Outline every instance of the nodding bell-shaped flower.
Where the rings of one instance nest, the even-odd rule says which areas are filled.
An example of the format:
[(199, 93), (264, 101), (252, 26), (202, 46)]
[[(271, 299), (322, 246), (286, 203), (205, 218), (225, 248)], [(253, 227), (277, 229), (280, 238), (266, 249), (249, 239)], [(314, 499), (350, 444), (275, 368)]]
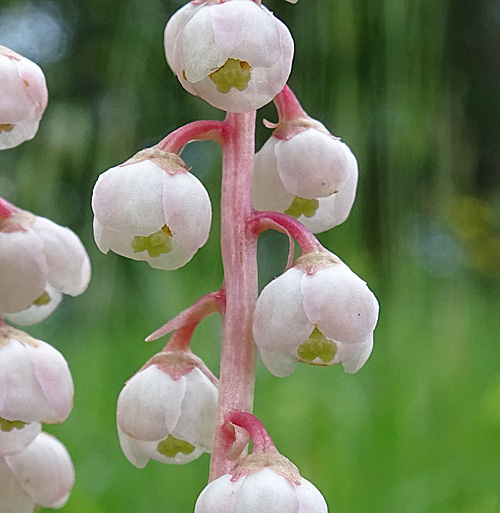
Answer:
[(48, 98), (47, 86), (43, 72), (36, 64), (4, 46), (0, 46), (0, 149), (12, 148), (34, 137), (38, 129), (39, 123), (47, 104)]
[(108, 170), (99, 177), (93, 191), (92, 206), (94, 213), (94, 235), (97, 245), (102, 252), (106, 253), (110, 250), (120, 255), (136, 260), (146, 261), (151, 267), (169, 270), (176, 269), (188, 263), (199, 248), (204, 245), (208, 238), (211, 222), (211, 205), (207, 191), (198, 179), (188, 171), (184, 163), (177, 155), (153, 148), (144, 150), (123, 164)]
[(118, 398), (117, 415), (118, 432), (122, 449), (128, 460), (138, 468), (144, 468), (151, 459), (164, 463), (177, 464), (187, 463), (196, 459), (204, 452), (211, 452), (215, 427), (218, 389), (211, 374), (200, 359), (183, 351), (170, 351), (157, 354), (135, 375), (129, 380)]
[(283, 88), (290, 74), (294, 48), (292, 38), (287, 27), (263, 6), (253, 0), (209, 0), (192, 2), (184, 6), (171, 17), (165, 29), (165, 49), (168, 63), (185, 89), (195, 95), (199, 96), (215, 107), (230, 112), (246, 112), (257, 109), (268, 103)]
[(259, 210), (272, 210), (286, 213), (297, 219), (314, 233), (325, 231), (344, 222), (350, 211), (354, 201), (358, 177), (358, 168), (356, 159), (347, 145), (329, 133), (322, 124), (308, 117), (283, 128), (279, 127), (255, 155), (254, 168), (253, 199), (255, 207)]
[(280, 377), (290, 375), (297, 362), (325, 366), (342, 362), (345, 372), (356, 373), (364, 364), (371, 353), (373, 342), (373, 333), (378, 317), (378, 302), (363, 280), (356, 275), (337, 256), (324, 251), (307, 254), (299, 258), (292, 267), (265, 287), (258, 298), (254, 316), (253, 331), (255, 342), (260, 351), (264, 363), (271, 373)]
[(61, 508), (66, 504), (74, 483), (74, 469), (69, 455), (63, 444), (53, 437), (45, 433), (41, 433), (23, 451), (0, 458), (0, 513), (32, 513), (37, 510), (37, 506), (52, 508)]
[(21, 429), (25, 423), (40, 422), (47, 424), (60, 423), (67, 418), (72, 408), (73, 400), (73, 381), (66, 361), (60, 352), (45, 342), (33, 338), (21, 331), (4, 324), (0, 326), (0, 431), (4, 433)]
[(51, 314), (58, 306), (64, 293), (74, 296), (81, 294), (86, 288), (90, 279), (90, 261), (83, 245), (77, 235), (70, 230), (42, 217), (35, 216), (25, 211), (19, 211), (6, 218), (0, 217), (0, 316), (21, 325), (30, 325), (40, 322)]

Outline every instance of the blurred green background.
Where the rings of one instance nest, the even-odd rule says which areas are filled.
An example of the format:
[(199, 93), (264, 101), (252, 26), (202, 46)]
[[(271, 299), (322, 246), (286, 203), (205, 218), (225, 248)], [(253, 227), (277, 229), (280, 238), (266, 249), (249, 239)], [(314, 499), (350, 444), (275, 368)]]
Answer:
[[(381, 310), (372, 357), (358, 375), (345, 375), (340, 367), (318, 368), (299, 366), (290, 378), (276, 379), (259, 362), (255, 411), (267, 427), (276, 444), (324, 494), (332, 513), (500, 513), (500, 186), (500, 4), (494, 0), (370, 0), (300, 0), (295, 6), (280, 0), (269, 0), (268, 6), (290, 27), (297, 48), (290, 84), (306, 109), (350, 145), (360, 164), (359, 192), (351, 216), (344, 224), (319, 238), (366, 280), (379, 298)], [(183, 270), (165, 273), (111, 254), (104, 256), (96, 249), (92, 236), (91, 190), (98, 175), (187, 122), (202, 118), (222, 119), (224, 115), (184, 91), (165, 63), (162, 39), (166, 19), (183, 3), (179, 0), (60, 0), (33, 2), (2, 0), (0, 7), (0, 42), (39, 63), (45, 71), (50, 93), (49, 105), (35, 140), (0, 154), (0, 194), (11, 202), (70, 227), (84, 239), (93, 263), (93, 280), (84, 296), (66, 299), (52, 318), (27, 331), (59, 348), (69, 361), (76, 387), (74, 412), (64, 424), (49, 429), (69, 447), (78, 479), (64, 513), (191, 512), (197, 496), (207, 482), (208, 455), (185, 467), (168, 467), (152, 461), (145, 470), (136, 470), (120, 452), (114, 420), (116, 399), (124, 383), (166, 340), (146, 344), (142, 339), (200, 296), (218, 288), (222, 280), (217, 206), (220, 180), (220, 151), (214, 143), (191, 144), (183, 156), (209, 190), (215, 209), (210, 241)], [(286, 259), (286, 239), (266, 232), (260, 244), (261, 284), (280, 274)], [(196, 332), (192, 348), (217, 372), (220, 347), (220, 323), (214, 316), (203, 323)], [(277, 120), (272, 104), (259, 111), (259, 119)], [(256, 142), (260, 146), (270, 133), (259, 123)]]

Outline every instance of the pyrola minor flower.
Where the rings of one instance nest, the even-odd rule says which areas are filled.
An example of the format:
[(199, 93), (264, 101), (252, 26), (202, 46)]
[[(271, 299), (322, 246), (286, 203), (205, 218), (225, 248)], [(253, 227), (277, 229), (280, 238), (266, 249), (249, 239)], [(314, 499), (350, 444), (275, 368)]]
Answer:
[(193, 175), (189, 173), (184, 163), (177, 155), (156, 149), (148, 149), (141, 152), (120, 166), (111, 168), (100, 176), (94, 188), (92, 203), (94, 214), (94, 235), (98, 248), (105, 253), (111, 250), (120, 255), (136, 260), (147, 261), (151, 267), (161, 269), (176, 269), (186, 264), (207, 240), (211, 222), (211, 206), (209, 196), (201, 182)]
[(7, 48), (0, 45), (0, 149), (6, 149), (14, 147), (25, 141), (33, 138), (38, 130), (39, 122), (47, 105), (48, 95), (45, 79), (42, 71), (36, 64)]
[(257, 109), (268, 103), (284, 86), (290, 73), (293, 54), (293, 40), (286, 26), (264, 7), (253, 0), (230, 0), (189, 3), (176, 12), (169, 21), (165, 30), (165, 46), (167, 61), (183, 86), (191, 93), (199, 96), (215, 107), (231, 112), (245, 112)]
[(24, 423), (39, 422), (48, 424), (59, 423), (65, 420), (71, 411), (73, 402), (73, 381), (66, 361), (60, 352), (45, 342), (33, 338), (21, 331), (3, 324), (0, 329), (0, 429), (5, 432), (15, 429), (21, 429)]
[(20, 210), (7, 218), (0, 218), (0, 316), (22, 325), (30, 325), (41, 321), (53, 312), (60, 302), (63, 294), (75, 296), (81, 294), (86, 288), (90, 279), (90, 261), (83, 245), (77, 235), (69, 229), (58, 225), (47, 219)]
[(139, 468), (144, 468), (150, 459), (165, 463), (180, 464), (187, 463), (197, 458), (204, 452), (211, 452), (215, 428), (218, 393), (217, 386), (209, 379), (210, 374), (199, 359), (182, 351), (160, 352), (148, 362), (145, 367), (129, 380), (118, 398), (117, 415), (118, 432), (123, 452), (132, 464)]
[(325, 251), (307, 254), (297, 260), (293, 267), (267, 285), (261, 293), (257, 301), (254, 317), (253, 331), (255, 342), (268, 369), (277, 376), (290, 375), (298, 361), (315, 365), (327, 365), (342, 363), (346, 372), (357, 372), (369, 357), (373, 342), (373, 333), (378, 317), (378, 302), (365, 283), (334, 255)]
[(316, 120), (303, 120), (311, 126), (297, 129), (295, 125), (288, 130), (277, 130), (255, 155), (253, 197), (255, 207), (260, 210), (272, 210), (286, 213), (298, 219), (314, 233), (325, 231), (345, 221), (354, 201), (358, 176), (357, 161), (348, 146), (333, 136)]
[(53, 437), (45, 433), (41, 433), (23, 451), (0, 458), (0, 513), (32, 513), (39, 506), (50, 508), (61, 508), (67, 501), (74, 482), (74, 469), (69, 455), (63, 444)]

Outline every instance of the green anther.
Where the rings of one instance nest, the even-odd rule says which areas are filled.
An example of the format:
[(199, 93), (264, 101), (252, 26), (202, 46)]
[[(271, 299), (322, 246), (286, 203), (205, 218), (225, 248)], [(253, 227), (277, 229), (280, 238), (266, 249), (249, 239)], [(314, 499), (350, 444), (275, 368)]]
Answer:
[(195, 447), (187, 442), (178, 439), (170, 435), (166, 439), (160, 442), (157, 447), (158, 452), (163, 455), (169, 458), (173, 458), (179, 453), (186, 455), (192, 453), (195, 449)]
[(307, 341), (300, 345), (297, 352), (301, 361), (308, 363), (312, 363), (318, 356), (323, 363), (328, 364), (333, 360), (337, 351), (337, 348), (334, 342), (326, 338), (316, 326)]
[(12, 124), (0, 123), (0, 134), (2, 131), (7, 132), (11, 132), (14, 127), (14, 125)]
[(314, 216), (319, 206), (319, 201), (316, 199), (307, 199), (297, 196), (296, 196), (292, 202), (290, 206), (285, 212), (287, 214), (297, 219), (302, 215), (308, 218), (310, 218)]
[(21, 421), (11, 421), (4, 419), (0, 417), (0, 430), (4, 432), (9, 432), (13, 430), (14, 429), (22, 429), (23, 427), (26, 423)]
[(51, 299), (47, 291), (44, 291), (44, 293), (36, 299), (33, 303), (33, 305), (38, 306), (43, 306), (49, 303)]
[(135, 236), (130, 244), (136, 253), (147, 251), (151, 258), (156, 258), (163, 254), (169, 253), (172, 249), (171, 237), (172, 233), (168, 227), (165, 224), (162, 229), (148, 236)]
[(241, 91), (246, 89), (251, 78), (251, 67), (247, 62), (229, 58), (224, 65), (209, 75), (210, 79), (214, 82), (219, 92), (226, 93), (233, 87)]

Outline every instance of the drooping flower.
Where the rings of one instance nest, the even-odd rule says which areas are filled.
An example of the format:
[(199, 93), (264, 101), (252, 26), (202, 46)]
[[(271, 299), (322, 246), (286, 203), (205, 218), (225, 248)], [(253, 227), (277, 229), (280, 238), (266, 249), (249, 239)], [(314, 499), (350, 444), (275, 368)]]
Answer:
[(73, 400), (73, 381), (66, 361), (60, 352), (45, 342), (33, 338), (21, 331), (4, 324), (0, 326), (0, 429), (5, 432), (22, 427), (24, 423), (40, 422), (48, 424), (59, 423), (67, 418), (72, 408)]
[(345, 372), (354, 373), (362, 367), (371, 353), (373, 342), (373, 333), (378, 317), (378, 302), (363, 280), (356, 275), (336, 256), (327, 252), (318, 252), (305, 255), (297, 260), (293, 267), (267, 285), (258, 298), (254, 316), (253, 331), (255, 342), (268, 369), (277, 376), (290, 375), (298, 361), (315, 365), (330, 365), (342, 362)]
[(211, 221), (211, 205), (207, 191), (197, 178), (189, 173), (184, 163), (177, 155), (152, 148), (139, 153), (121, 166), (111, 168), (100, 176), (94, 188), (92, 206), (94, 213), (94, 234), (97, 245), (102, 252), (107, 253), (110, 249), (117, 254), (136, 260), (147, 261), (151, 267), (162, 269), (176, 269), (186, 264), (208, 239)]
[(257, 109), (268, 103), (284, 86), (290, 73), (293, 54), (293, 40), (286, 26), (264, 7), (252, 0), (231, 0), (227, 1), (192, 2), (184, 6), (171, 17), (165, 29), (165, 47), (167, 60), (171, 68), (187, 91), (202, 98), (215, 107), (231, 112), (246, 112)]
[(23, 451), (0, 458), (0, 513), (32, 513), (39, 506), (50, 508), (61, 508), (67, 501), (74, 482), (74, 469), (69, 455), (63, 444), (53, 437), (45, 433), (40, 433), (31, 444), (26, 447)]
[(295, 124), (288, 130), (280, 130), (275, 132), (278, 136), (272, 135), (255, 156), (253, 194), (254, 205), (259, 210), (271, 210), (287, 213), (300, 221), (314, 233), (325, 231), (344, 222), (350, 211), (354, 201), (358, 177), (357, 161), (348, 146), (333, 136), (318, 122), (305, 121), (311, 126), (298, 128)]
[(132, 464), (139, 468), (144, 468), (151, 459), (165, 463), (178, 464), (187, 463), (197, 458), (204, 452), (211, 452), (215, 427), (218, 392), (217, 386), (209, 378), (210, 374), (199, 359), (182, 351), (171, 351), (158, 354), (149, 361), (146, 366), (129, 380), (118, 398), (117, 415), (118, 432), (123, 452)]
[(0, 316), (22, 325), (28, 325), (40, 322), (54, 311), (62, 299), (62, 293), (74, 296), (81, 294), (86, 288), (90, 279), (90, 261), (83, 245), (77, 235), (69, 229), (58, 225), (50, 220), (20, 211), (7, 218), (0, 218)]
[(14, 147), (34, 137), (38, 129), (39, 123), (47, 104), (48, 98), (47, 88), (43, 72), (36, 64), (4, 46), (0, 46), (0, 149), (6, 149)]

